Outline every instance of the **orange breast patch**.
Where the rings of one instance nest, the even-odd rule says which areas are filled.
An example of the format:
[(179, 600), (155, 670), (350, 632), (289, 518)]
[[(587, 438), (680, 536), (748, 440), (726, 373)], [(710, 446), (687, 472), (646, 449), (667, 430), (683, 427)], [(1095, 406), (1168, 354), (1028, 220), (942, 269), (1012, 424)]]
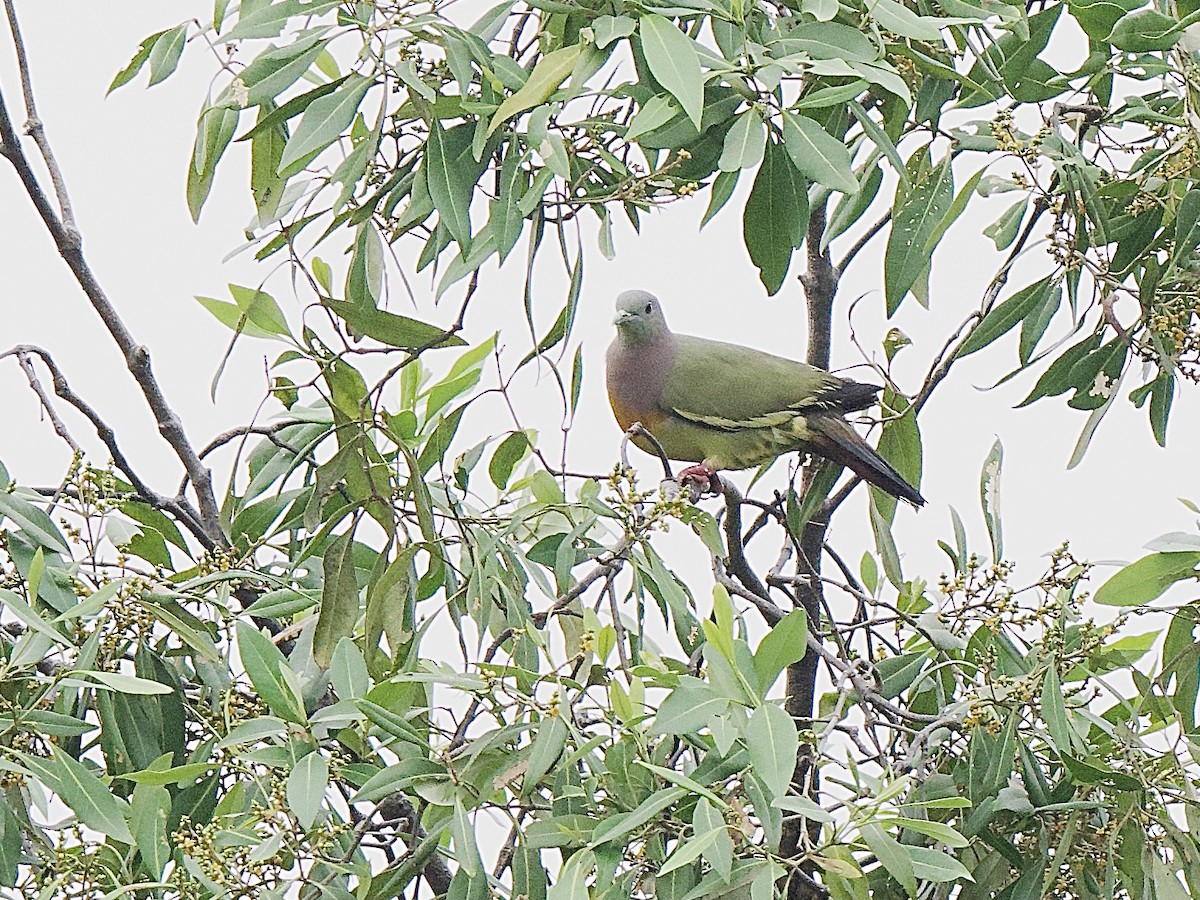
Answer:
[(633, 423), (639, 422), (651, 430), (666, 418), (665, 414), (658, 411), (634, 410), (620, 403), (614, 392), (610, 390), (609, 395), (610, 406), (621, 429), (626, 432)]

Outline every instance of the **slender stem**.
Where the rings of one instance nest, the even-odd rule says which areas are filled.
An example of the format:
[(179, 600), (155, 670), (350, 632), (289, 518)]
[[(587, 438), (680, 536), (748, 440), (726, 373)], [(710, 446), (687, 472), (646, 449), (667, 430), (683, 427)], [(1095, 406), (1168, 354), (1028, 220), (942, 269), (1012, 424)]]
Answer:
[(72, 237), (77, 246), (80, 239), (64, 178), (45, 133), (44, 126), (37, 112), (30, 74), (27, 55), (15, 10), (13, 0), (4, 0), (5, 6), (19, 71), (26, 114), (25, 130), (35, 142), (46, 166), (58, 200), (63, 230)]

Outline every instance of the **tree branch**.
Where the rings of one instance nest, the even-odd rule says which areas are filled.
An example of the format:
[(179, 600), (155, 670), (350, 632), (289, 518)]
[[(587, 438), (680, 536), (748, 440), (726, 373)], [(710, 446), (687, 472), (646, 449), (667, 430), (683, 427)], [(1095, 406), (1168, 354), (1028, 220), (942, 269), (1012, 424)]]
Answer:
[(68, 434), (65, 426), (56, 414), (32, 363), (32, 357), (38, 357), (50, 372), (55, 394), (80, 412), (92, 425), (98, 437), (108, 451), (116, 468), (130, 483), (141, 500), (154, 507), (172, 514), (208, 549), (217, 546), (201, 523), (198, 513), (185, 497), (170, 498), (156, 492), (140, 477), (121, 449), (114, 431), (93, 407), (73, 390), (50, 354), (42, 348), (34, 345), (19, 345), (0, 354), (0, 359), (15, 356), (57, 432), (76, 453), (79, 449), (78, 444)]
[[(0, 152), (14, 167), (30, 199), (74, 277), (120, 350), (158, 425), (159, 431), (184, 467), (192, 481), (199, 506), (199, 521), (205, 541), (210, 545), (228, 544), (220, 523), (219, 509), (213, 489), (211, 472), (205, 466), (188, 439), (180, 419), (168, 402), (151, 370), (149, 351), (137, 342), (109, 299), (83, 256), (79, 235), (70, 217), (69, 203), (62, 218), (55, 211), (38, 181), (14, 127), (2, 94), (0, 92)], [(22, 68), (26, 85), (28, 68), (23, 45), (17, 40), (18, 65)], [(62, 180), (51, 155), (47, 162), (56, 184)], [(10, 0), (5, 0), (11, 23), (16, 20)], [(66, 196), (64, 187), (60, 201)]]

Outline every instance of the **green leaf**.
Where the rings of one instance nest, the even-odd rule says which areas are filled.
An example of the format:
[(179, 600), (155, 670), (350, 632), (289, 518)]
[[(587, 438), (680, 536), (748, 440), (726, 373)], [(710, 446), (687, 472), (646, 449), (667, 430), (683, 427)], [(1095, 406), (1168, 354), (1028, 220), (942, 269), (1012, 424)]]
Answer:
[(758, 171), (743, 213), (743, 236), (749, 254), (769, 295), (777, 293), (785, 280), (793, 252), (802, 242), (807, 228), (808, 212), (807, 191), (803, 179), (795, 168), (782, 144), (768, 142), (764, 160)]
[(170, 754), (164, 754), (153, 762), (149, 768), (136, 772), (125, 773), (117, 777), (139, 785), (156, 786), (179, 785), (187, 785), (215, 770), (219, 764), (215, 762), (193, 763), (180, 766), (164, 768), (154, 768), (158, 765), (169, 765)]
[(887, 158), (898, 176), (903, 190), (907, 191), (911, 189), (911, 185), (907, 169), (893, 141), (881, 127), (870, 116), (864, 107), (856, 100), (851, 99), (848, 105), (851, 112), (858, 121), (864, 132)]
[(523, 897), (527, 900), (546, 900), (549, 881), (547, 873), (540, 860), (540, 851), (531, 847), (522, 838), (515, 848), (512, 857), (512, 897)]
[(718, 166), (724, 173), (758, 166), (764, 155), (767, 131), (761, 115), (756, 108), (752, 107), (737, 118), (732, 126), (726, 134)]
[(243, 3), (242, 10), (237, 25), (221, 39), (225, 41), (231, 41), (254, 38), (269, 38), (278, 36), (293, 16), (318, 16), (340, 5), (340, 0), (277, 0), (264, 5)]
[[(901, 845), (910, 857), (914, 876), (922, 881), (944, 883), (962, 880), (967, 881), (975, 880), (970, 870), (952, 856), (935, 848), (905, 844)], [(1018, 895), (1014, 891), (1013, 898)]]
[(527, 110), (540, 106), (548, 100), (573, 71), (584, 48), (581, 42), (552, 51), (539, 60), (523, 86), (504, 100), (494, 114), (487, 130), (487, 136), (491, 135), (507, 120)]
[(1010, 207), (994, 222), (983, 229), (983, 234), (992, 239), (997, 250), (1003, 250), (1010, 246), (1016, 238), (1028, 206), (1028, 197), (1018, 201)]
[[(275, 125), (256, 132), (251, 142), (251, 191), (254, 198), (260, 224), (269, 222), (275, 218), (286, 180), (277, 175), (288, 136), (286, 123), (280, 122)], [(272, 102), (267, 101), (260, 106), (258, 121), (259, 125), (278, 108)]]
[(329, 780), (329, 768), (328, 761), (320, 751), (314, 750), (303, 757), (296, 763), (287, 779), (286, 792), (288, 805), (301, 828), (307, 831), (314, 824), (324, 805), (325, 795)]
[(90, 670), (79, 674), (85, 675), (99, 684), (118, 692), (135, 695), (173, 694), (174, 690), (171, 686), (153, 680), (116, 672)]
[(9, 609), (25, 626), (49, 639), (53, 642), (65, 647), (72, 647), (73, 642), (39, 615), (22, 596), (13, 591), (5, 589), (0, 589), (0, 604)]
[(955, 354), (959, 359), (987, 346), (1032, 315), (1041, 311), (1049, 290), (1058, 284), (1048, 276), (1022, 289), (991, 309), (971, 332)]
[(248, 322), (252, 323), (268, 335), (291, 337), (290, 330), (280, 307), (272, 296), (261, 290), (229, 283), (229, 290), (235, 302)]
[(302, 698), (294, 687), (295, 679), (294, 674), (290, 679), (283, 674), (287, 664), (283, 656), (271, 640), (251, 625), (239, 621), (235, 626), (241, 662), (256, 691), (272, 712), (293, 723), (307, 724)]
[(1003, 543), (1001, 526), (1000, 487), (1003, 457), (1003, 447), (998, 437), (985, 459), (981, 472), (980, 489), (981, 505), (992, 548), (994, 561), (998, 563), (1003, 559)]
[(20, 529), (23, 536), (32, 543), (40, 545), (47, 549), (69, 554), (70, 550), (64, 538), (49, 516), (42, 510), (15, 492), (0, 491), (0, 518), (7, 518)]
[(1164, 368), (1159, 373), (1153, 383), (1149, 414), (1153, 433), (1158, 444), (1162, 447), (1166, 447), (1166, 429), (1174, 394), (1175, 380), (1173, 373), (1169, 370)]
[(563, 753), (569, 731), (568, 726), (561, 716), (543, 716), (537, 731), (528, 758), (528, 763), (522, 783), (521, 795), (528, 798), (537, 787), (538, 783), (550, 770)]
[(514, 142), (507, 148), (501, 167), (498, 196), (492, 201), (489, 221), (502, 264), (519, 240), (523, 227), (523, 219), (519, 206), (520, 200), (529, 187), (528, 173), (522, 165), (523, 157), (518, 144)]
[(937, 44), (942, 44), (940, 31), (941, 21), (935, 17), (918, 15), (896, 0), (870, 0), (869, 7), (870, 14), (881, 27), (899, 36)]
[(475, 123), (464, 123), (445, 131), (436, 119), (431, 125), (424, 163), (431, 198), (444, 226), (461, 246), (467, 245), (471, 239), (470, 203), (477, 180), (478, 166), (464, 164), (470, 155)]
[(700, 223), (701, 229), (724, 207), (732, 196), (736, 187), (740, 171), (719, 172), (712, 183), (708, 206)]
[(659, 706), (654, 719), (654, 731), (659, 734), (680, 735), (697, 732), (708, 726), (713, 719), (728, 710), (730, 705), (729, 699), (719, 694), (708, 684), (693, 678), (684, 678)]
[(938, 227), (953, 201), (954, 191), (951, 160), (949, 155), (943, 162), (914, 184), (909, 192), (902, 197), (893, 212), (892, 225), (884, 261), (885, 292), (888, 317), (892, 316), (930, 262), (928, 240)]
[(769, 633), (764, 637), (754, 654), (754, 667), (761, 695), (765, 696), (781, 672), (790, 665), (798, 661), (805, 655), (807, 648), (808, 625), (807, 616), (803, 609), (795, 609), (773, 626)]
[(167, 829), (168, 817), (171, 806), (171, 796), (166, 787), (155, 785), (136, 785), (131, 800), (131, 827), (142, 864), (153, 879), (160, 879), (164, 869), (172, 854), (172, 849)]
[(323, 560), (324, 577), (320, 609), (313, 634), (313, 660), (323, 668), (329, 668), (335, 649), (341, 639), (351, 635), (359, 616), (359, 595), (353, 556), (354, 543), (351, 534), (346, 534), (331, 542), (324, 553)]
[(796, 115), (784, 110), (783, 115), (783, 130), (784, 144), (791, 159), (799, 172), (810, 180), (840, 192), (850, 194), (855, 193), (860, 189), (852, 168), (850, 154), (843, 143), (831, 135), (816, 121), (803, 115)]
[(165, 30), (151, 35), (143, 40), (129, 63), (121, 70), (116, 75), (106, 91), (106, 96), (131, 81), (146, 63), (156, 43), (169, 32)]
[(1152, 8), (1141, 8), (1128, 13), (1119, 19), (1105, 41), (1119, 49), (1132, 52), (1149, 52), (1169, 50), (1175, 45), (1181, 35), (1178, 21)]
[(643, 52), (651, 73), (658, 82), (676, 98), (697, 129), (701, 127), (704, 79), (701, 71), (699, 58), (692, 40), (669, 20), (657, 14), (648, 14), (641, 17), (639, 28)]
[(748, 753), (756, 773), (774, 797), (781, 797), (785, 795), (795, 771), (799, 744), (797, 728), (791, 716), (780, 707), (772, 703), (765, 703), (752, 713), (745, 725), (745, 734)]
[(201, 113), (187, 179), (187, 198), (189, 210), (194, 222), (198, 220), (211, 189), (216, 166), (235, 133), (239, 116), (238, 110), (230, 108), (207, 108)]
[(717, 828), (696, 834), (692, 837), (678, 842), (671, 854), (658, 870), (657, 877), (661, 877), (691, 862), (699, 857), (712, 851), (722, 834), (727, 842), (729, 839), (727, 828), (723, 825)]
[(1113, 575), (1095, 592), (1095, 602), (1111, 606), (1137, 606), (1151, 602), (1163, 594), (1169, 587), (1178, 582), (1196, 578), (1196, 567), (1200, 562), (1200, 551), (1155, 552), (1126, 566)]
[(587, 877), (595, 866), (595, 858), (592, 852), (586, 850), (573, 854), (562, 868), (558, 878), (548, 891), (546, 900), (589, 900), (591, 895), (587, 885)]
[(57, 795), (76, 815), (82, 824), (118, 841), (128, 844), (133, 844), (133, 836), (127, 821), (128, 804), (113, 794), (101, 780), (97, 771), (72, 758), (56, 746), (51, 746), (49, 758), (16, 752), (27, 770)]
[(149, 54), (148, 61), (150, 73), (148, 88), (161, 82), (171, 75), (178, 66), (186, 41), (187, 22), (165, 32), (154, 42)]
[(1172, 261), (1179, 264), (1191, 256), (1200, 241), (1200, 190), (1195, 189), (1188, 192), (1180, 202), (1176, 213), (1175, 224), (1174, 247), (1172, 253)]
[[(888, 386), (884, 391), (883, 406), (890, 417), (885, 420), (876, 451), (902, 475), (907, 482), (919, 489), (923, 470), (923, 453), (922, 440), (915, 410), (908, 399), (900, 396)], [(898, 504), (896, 498), (872, 486), (874, 502), (885, 521), (892, 523)], [(903, 409), (903, 415), (895, 415)]]
[(1052, 666), (1047, 669), (1044, 677), (1041, 693), (1041, 716), (1053, 741), (1056, 748), (1060, 754), (1071, 754), (1075, 739), (1068, 720), (1060, 681), (1056, 669)]
[(1017, 404), (1017, 408), (1023, 407), (1043, 397), (1060, 395), (1075, 386), (1070, 376), (1073, 368), (1079, 361), (1091, 353), (1099, 346), (1101, 334), (1097, 332), (1088, 336), (1062, 353), (1058, 359), (1053, 362), (1041, 376), (1030, 393), (1021, 403)]
[(891, 530), (891, 523), (886, 519), (876, 503), (872, 492), (870, 503), (871, 522), (876, 542), (876, 548), (882, 560), (885, 574), (890, 582), (899, 590), (903, 585), (904, 580), (899, 555)]
[(878, 861), (912, 898), (917, 896), (917, 885), (912, 860), (905, 847), (889, 835), (876, 823), (871, 822), (861, 826), (860, 831), (864, 840)]
[(598, 847), (618, 840), (650, 821), (662, 811), (674, 805), (688, 793), (684, 790), (675, 786), (659, 790), (645, 799), (631, 812), (608, 817), (596, 827), (592, 837), (591, 846)]
[(447, 334), (445, 330), (435, 325), (377, 309), (365, 309), (351, 302), (325, 299), (323, 305), (342, 318), (354, 332), (365, 335), (390, 346), (408, 350), (415, 350), (428, 347), (441, 348), (466, 346), (467, 342), (455, 334)]
[(637, 113), (630, 122), (626, 130), (625, 137), (626, 141), (632, 141), (644, 134), (654, 131), (672, 120), (678, 113), (678, 108), (670, 96), (663, 95), (655, 95), (641, 105)]
[(493, 484), (500, 490), (505, 490), (515, 466), (528, 454), (531, 445), (527, 434), (521, 430), (510, 434), (503, 440), (494, 452), (490, 461), (488, 469), (489, 476)]
[(1106, 406), (1117, 393), (1117, 383), (1121, 376), (1128, 353), (1129, 347), (1125, 339), (1119, 336), (1078, 361), (1070, 370), (1069, 377), (1076, 390), (1068, 401), (1068, 405), (1077, 409), (1094, 410)]
[(353, 73), (331, 93), (313, 100), (306, 108), (295, 130), (284, 147), (277, 171), (279, 175), (286, 176), (298, 171), (312, 157), (338, 140), (349, 127), (372, 83), (371, 79)]
[(1019, 359), (1023, 366), (1028, 363), (1054, 315), (1058, 310), (1061, 301), (1062, 283), (1060, 278), (1048, 282), (1038, 304), (1022, 321), (1019, 349)]

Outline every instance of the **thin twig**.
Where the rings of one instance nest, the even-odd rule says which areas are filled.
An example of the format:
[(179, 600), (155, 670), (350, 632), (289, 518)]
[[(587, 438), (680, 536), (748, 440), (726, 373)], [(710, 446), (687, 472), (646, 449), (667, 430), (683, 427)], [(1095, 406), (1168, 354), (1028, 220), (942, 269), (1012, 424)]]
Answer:
[(843, 273), (852, 261), (866, 246), (891, 220), (891, 212), (890, 210), (877, 221), (859, 239), (847, 252), (837, 265), (838, 272)]
[(44, 126), (37, 112), (30, 74), (27, 55), (12, 0), (4, 0), (20, 77), (26, 113), (25, 131), (35, 142), (46, 166), (58, 200), (63, 230), (72, 237), (77, 247), (81, 239), (75, 220), (73, 210), (62, 173), (45, 133)]
[(664, 468), (664, 477), (669, 480), (674, 478), (668, 455), (662, 445), (648, 429), (639, 422), (634, 422), (624, 434), (620, 449), (620, 458), (622, 469), (627, 471), (633, 469), (628, 460), (628, 446), (631, 440), (636, 437), (644, 438), (651, 443)]

